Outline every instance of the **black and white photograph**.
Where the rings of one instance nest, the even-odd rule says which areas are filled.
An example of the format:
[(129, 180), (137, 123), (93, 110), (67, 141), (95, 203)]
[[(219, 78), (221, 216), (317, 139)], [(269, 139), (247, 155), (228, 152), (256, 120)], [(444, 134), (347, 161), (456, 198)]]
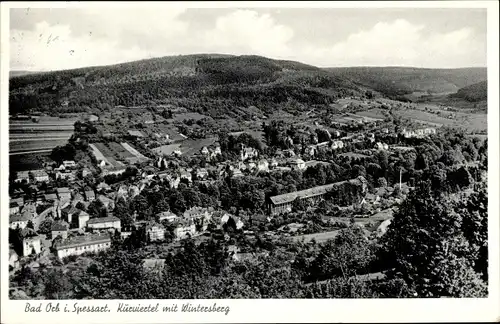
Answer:
[[(179, 300), (178, 304), (157, 305), (159, 312), (209, 312), (229, 315), (229, 305), (201, 300), (348, 299), (488, 298), (497, 294), (497, 273), (491, 273), (491, 248), (498, 249), (498, 241), (491, 241), (489, 210), (498, 219), (498, 194), (489, 199), (491, 177), (488, 160), (498, 167), (498, 155), (489, 155), (488, 135), (494, 130), (493, 146), (498, 147), (498, 120), (488, 120), (493, 108), (498, 119), (498, 102), (488, 105), (488, 82), (495, 82), (498, 99), (498, 80), (489, 80), (491, 58), (488, 54), (488, 8), (454, 7), (331, 7), (255, 6), (166, 5), (102, 6), (81, 2), (77, 6), (1, 7), (9, 19), (2, 31), (9, 52), (1, 50), (6, 84), (2, 94), (3, 143), (2, 185), (2, 273), (8, 278), (1, 286), (10, 301), (22, 301), (22, 313), (36, 313), (40, 301), (119, 300), (118, 312), (149, 312), (130, 300)], [(107, 312), (68, 304), (66, 312)]]

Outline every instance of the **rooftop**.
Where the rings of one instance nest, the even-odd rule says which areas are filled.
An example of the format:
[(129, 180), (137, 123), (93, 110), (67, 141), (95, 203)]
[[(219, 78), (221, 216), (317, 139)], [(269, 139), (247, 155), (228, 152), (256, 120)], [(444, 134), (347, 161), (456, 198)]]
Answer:
[(57, 188), (56, 190), (58, 194), (66, 193), (70, 193), (70, 191), (68, 187), (64, 187), (60, 188)]
[(139, 137), (144, 137), (144, 134), (141, 132), (137, 130), (130, 130), (128, 131), (129, 135)]
[(29, 219), (30, 218), (25, 215), (27, 214), (14, 214), (9, 216), (9, 221), (10, 223), (17, 222), (25, 221), (26, 223)]
[(90, 235), (76, 236), (64, 240), (58, 244), (57, 243), (56, 249), (59, 250), (72, 247), (88, 245), (111, 242), (111, 238), (110, 238), (109, 234), (88, 234)]
[[(291, 202), (298, 198), (308, 198), (313, 197), (324, 194), (340, 184), (347, 182), (347, 181), (342, 181), (340, 182), (334, 183), (315, 187), (299, 191), (283, 194), (271, 197), (270, 198), (273, 204), (277, 205)], [(356, 179), (348, 180), (349, 181), (356, 181)]]
[(117, 217), (113, 216), (109, 216), (107, 217), (97, 218), (93, 218), (88, 221), (87, 224), (96, 224), (100, 223), (113, 222), (119, 221), (121, 220)]
[(67, 222), (63, 221), (58, 221), (60, 222), (53, 222), (51, 227), (51, 231), (65, 231), (69, 229), (69, 224)]

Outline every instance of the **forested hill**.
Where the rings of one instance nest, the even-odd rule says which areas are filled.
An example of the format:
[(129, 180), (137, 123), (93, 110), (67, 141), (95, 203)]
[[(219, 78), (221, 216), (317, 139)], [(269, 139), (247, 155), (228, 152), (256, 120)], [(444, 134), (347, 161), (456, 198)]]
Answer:
[(432, 94), (455, 93), (461, 88), (483, 81), (487, 79), (487, 68), (436, 69), (412, 68), (402, 67), (351, 67), (347, 68), (327, 68), (326, 70), (339, 77), (349, 79), (360, 85), (364, 85), (391, 97), (395, 97), (418, 92)]
[(356, 84), (319, 68), (292, 61), (279, 61), (257, 56), (236, 56), (212, 54), (202, 55), (172, 56), (138, 61), (110, 66), (94, 67), (19, 76), (10, 78), (10, 114), (23, 113), (35, 110), (53, 113), (89, 111), (109, 109), (119, 105), (127, 106), (169, 104), (208, 114), (214, 117), (223, 117), (238, 107), (255, 106), (268, 114), (279, 107), (293, 111), (299, 111), (311, 105), (326, 105), (338, 98), (363, 93)]
[(487, 100), (487, 81), (484, 81), (464, 87), (458, 90), (457, 93), (452, 95), (452, 97), (460, 98), (466, 100), (470, 102), (479, 102)]

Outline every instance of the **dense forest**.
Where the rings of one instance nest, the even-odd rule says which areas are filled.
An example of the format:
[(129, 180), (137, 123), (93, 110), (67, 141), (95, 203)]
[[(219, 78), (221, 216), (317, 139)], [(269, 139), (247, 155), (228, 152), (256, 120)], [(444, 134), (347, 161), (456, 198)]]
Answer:
[(471, 102), (478, 102), (487, 100), (487, 87), (488, 89), (487, 81), (484, 81), (459, 89), (456, 94), (450, 96), (456, 98), (461, 98)]
[(170, 104), (182, 107), (187, 107), (192, 111), (203, 112), (214, 117), (223, 117), (236, 107), (244, 107), (255, 106), (267, 113), (271, 113), (278, 105), (286, 104), (291, 107), (301, 104), (317, 104), (326, 105), (341, 97), (360, 93), (359, 88), (349, 81), (335, 76), (321, 69), (292, 61), (278, 61), (256, 56), (191, 55), (153, 59), (102, 67), (87, 68), (26, 75), (10, 78), (10, 114), (25, 113), (34, 110), (55, 114), (63, 112), (79, 112), (101, 110), (108, 110), (117, 105), (128, 106), (159, 104)]
[(340, 77), (349, 79), (357, 83), (371, 88), (383, 94), (392, 98), (397, 98), (402, 95), (420, 92), (431, 94), (456, 92), (458, 89), (483, 81), (487, 79), (487, 72), (486, 68), (437, 69), (429, 69), (396, 67), (351, 67), (347, 68), (328, 68), (327, 70)]

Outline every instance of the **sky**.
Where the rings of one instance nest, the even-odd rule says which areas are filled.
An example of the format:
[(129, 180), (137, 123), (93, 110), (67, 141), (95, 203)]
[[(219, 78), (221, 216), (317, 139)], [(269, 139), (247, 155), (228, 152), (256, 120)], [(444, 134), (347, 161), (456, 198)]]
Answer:
[(268, 8), (222, 8), (212, 9), (144, 6), (139, 8), (111, 8), (95, 7), (44, 9), (40, 8), (10, 9), (10, 70), (46, 71), (112, 64), (155, 57), (201, 53), (219, 53), (241, 55), (259, 55), (277, 59), (293, 60), (322, 67), (357, 66), (405, 66), (435, 68), (486, 67), (486, 9), (431, 9), (427, 8), (397, 9), (354, 9), (334, 8), (322, 9)]

